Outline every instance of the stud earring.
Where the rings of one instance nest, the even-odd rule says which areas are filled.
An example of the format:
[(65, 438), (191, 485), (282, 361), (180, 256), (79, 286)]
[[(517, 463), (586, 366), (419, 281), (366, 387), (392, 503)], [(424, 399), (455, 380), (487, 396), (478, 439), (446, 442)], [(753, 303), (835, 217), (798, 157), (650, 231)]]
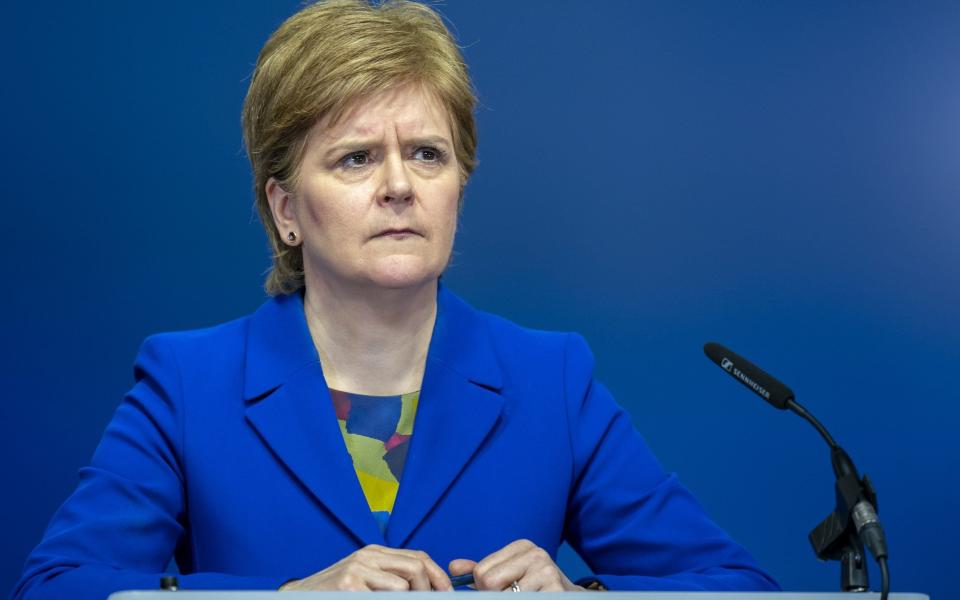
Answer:
[(291, 231), (287, 234), (287, 239), (292, 243), (296, 241), (297, 240), (297, 236), (295, 232)]

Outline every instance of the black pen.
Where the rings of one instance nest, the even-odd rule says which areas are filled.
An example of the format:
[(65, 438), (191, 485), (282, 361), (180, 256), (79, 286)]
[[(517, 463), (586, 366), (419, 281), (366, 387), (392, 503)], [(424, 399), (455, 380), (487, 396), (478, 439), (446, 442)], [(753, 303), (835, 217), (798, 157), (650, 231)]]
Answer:
[(461, 575), (450, 577), (451, 583), (454, 588), (466, 586), (474, 584), (474, 578), (473, 573), (469, 573)]

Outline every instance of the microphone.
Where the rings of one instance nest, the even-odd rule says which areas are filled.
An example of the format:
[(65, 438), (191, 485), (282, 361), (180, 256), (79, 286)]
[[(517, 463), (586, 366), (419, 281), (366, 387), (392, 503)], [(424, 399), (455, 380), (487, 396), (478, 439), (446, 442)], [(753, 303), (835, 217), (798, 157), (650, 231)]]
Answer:
[[(876, 493), (867, 475), (861, 480), (849, 455), (839, 446), (821, 423), (796, 401), (792, 390), (748, 360), (716, 342), (708, 342), (703, 349), (707, 357), (743, 385), (780, 410), (789, 410), (799, 415), (815, 427), (830, 447), (832, 466), (836, 477), (837, 509), (811, 532), (810, 540), (818, 557), (824, 560), (837, 559), (844, 562), (844, 591), (866, 590), (866, 573), (857, 575), (854, 568), (846, 565), (856, 563), (856, 549), (850, 547), (849, 533), (850, 523), (854, 526), (856, 539), (853, 543), (865, 542), (881, 568), (883, 587), (882, 597), (885, 598), (889, 587), (886, 540), (876, 512)], [(862, 577), (863, 586), (855, 581)]]
[(788, 387), (777, 380), (746, 359), (714, 341), (704, 345), (704, 351), (707, 357), (727, 372), (743, 385), (764, 399), (776, 408), (783, 410), (788, 408), (788, 403), (794, 399), (794, 393)]

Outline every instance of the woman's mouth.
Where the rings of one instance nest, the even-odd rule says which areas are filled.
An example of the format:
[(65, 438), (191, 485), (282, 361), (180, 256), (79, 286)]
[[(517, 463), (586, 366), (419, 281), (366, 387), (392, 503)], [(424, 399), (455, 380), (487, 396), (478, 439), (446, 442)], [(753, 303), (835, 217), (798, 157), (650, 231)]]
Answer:
[(419, 235), (419, 233), (410, 228), (396, 228), (384, 230), (374, 237), (387, 237), (397, 239), (402, 239), (407, 237)]

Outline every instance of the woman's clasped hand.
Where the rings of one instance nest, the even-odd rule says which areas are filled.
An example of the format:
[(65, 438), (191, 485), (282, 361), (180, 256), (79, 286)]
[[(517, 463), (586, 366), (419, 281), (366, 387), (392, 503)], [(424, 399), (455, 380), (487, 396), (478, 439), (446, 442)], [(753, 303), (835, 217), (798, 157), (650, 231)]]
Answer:
[(449, 577), (425, 552), (417, 550), (395, 549), (379, 545), (368, 545), (354, 552), (327, 568), (303, 579), (291, 581), (280, 587), (281, 591), (309, 590), (382, 591), (403, 591), (408, 590), (423, 591), (436, 590), (449, 591), (453, 590)]
[[(281, 591), (325, 590), (362, 591), (431, 591), (452, 591), (453, 587), (447, 573), (426, 553), (419, 550), (397, 549), (376, 545), (368, 545), (321, 571), (303, 579), (291, 581), (280, 587)], [(528, 540), (517, 540), (477, 562), (469, 559), (454, 559), (448, 566), (452, 575), (474, 574), (474, 588), (483, 591), (564, 591), (583, 590), (565, 576), (547, 552)]]
[(558, 567), (548, 552), (528, 540), (522, 539), (513, 542), (484, 558), (479, 563), (466, 559), (452, 560), (449, 566), (453, 576), (473, 572), (476, 589), (484, 591), (582, 591), (584, 588), (572, 583)]

